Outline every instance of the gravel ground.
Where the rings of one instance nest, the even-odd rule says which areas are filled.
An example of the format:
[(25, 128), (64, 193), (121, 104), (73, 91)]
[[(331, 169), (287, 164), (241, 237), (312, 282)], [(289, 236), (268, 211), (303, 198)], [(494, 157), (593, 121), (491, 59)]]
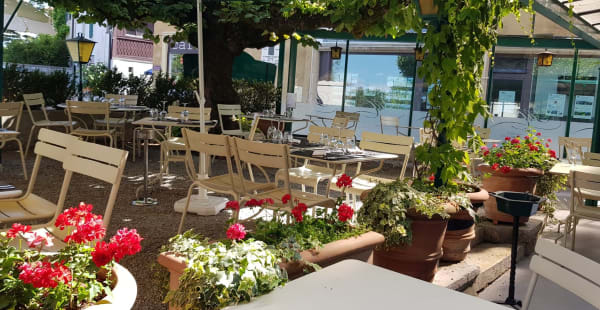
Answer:
[[(181, 214), (173, 212), (173, 203), (186, 195), (190, 181), (185, 177), (184, 166), (179, 163), (171, 165), (171, 177), (159, 186), (155, 185), (151, 196), (158, 199), (159, 205), (150, 207), (131, 207), (131, 201), (135, 199), (135, 189), (140, 185), (143, 174), (143, 163), (140, 158), (134, 162), (128, 160), (107, 234), (109, 238), (121, 227), (135, 228), (144, 239), (142, 243), (142, 251), (134, 256), (123, 259), (120, 263), (128, 268), (137, 281), (138, 293), (134, 309), (168, 309), (162, 302), (167, 286), (166, 271), (155, 262), (161, 247), (167, 243), (169, 238), (176, 234)], [(66, 203), (67, 207), (75, 206), (81, 201), (93, 204), (95, 213), (103, 214), (110, 188), (105, 184), (81, 175), (75, 175), (72, 180)], [(46, 159), (42, 164), (34, 192), (51, 201), (57, 201), (64, 173), (60, 164)], [(193, 228), (198, 232), (210, 238), (225, 238), (226, 221), (231, 217), (227, 210), (215, 216), (205, 216), (189, 215), (186, 219), (185, 229)], [(28, 182), (23, 179), (22, 171), (17, 152), (5, 150), (2, 154), (2, 170), (0, 170), (0, 181), (4, 181), (26, 190)], [(152, 147), (150, 154), (150, 172), (159, 171), (159, 152), (157, 147)], [(386, 164), (381, 174), (388, 176), (398, 175), (399, 169)], [(226, 168), (223, 160), (216, 160), (213, 166), (213, 173), (218, 174)], [(34, 158), (31, 154), (27, 160), (28, 170), (31, 174)], [(369, 169), (373, 165), (363, 165), (363, 169)], [(321, 186), (320, 192), (324, 191), (325, 186)]]

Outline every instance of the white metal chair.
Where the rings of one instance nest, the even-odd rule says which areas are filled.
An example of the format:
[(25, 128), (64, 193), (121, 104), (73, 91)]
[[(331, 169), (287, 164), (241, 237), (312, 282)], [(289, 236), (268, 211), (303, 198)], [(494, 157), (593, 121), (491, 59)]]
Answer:
[[(28, 153), (34, 133), (36, 128), (44, 128), (53, 129), (57, 127), (63, 127), (68, 134), (70, 128), (71, 128), (77, 124), (77, 122), (69, 121), (53, 121), (49, 119), (47, 112), (45, 108), (45, 100), (42, 93), (34, 93), (32, 94), (24, 94), (23, 96), (26, 108), (27, 108), (32, 124), (27, 143), (25, 150), (25, 157), (27, 157)], [(39, 107), (43, 114), (45, 119), (36, 120), (34, 116), (32, 111), (32, 107)]]
[(474, 128), (477, 135), (482, 139), (489, 139), (491, 135), (491, 128), (484, 128), (479, 126), (475, 126)]
[(384, 127), (394, 127), (395, 129), (395, 134), (396, 136), (400, 134), (399, 127), (400, 129), (400, 120), (398, 117), (394, 116), (382, 116), (384, 115), (380, 116), (380, 122), (381, 134), (384, 134)]
[(43, 219), (52, 217), (56, 211), (58, 205), (33, 193), (40, 167), (43, 158), (64, 162), (68, 153), (66, 149), (69, 145), (78, 140), (78, 138), (74, 136), (42, 128), (39, 132), (38, 140), (35, 146), (34, 152), (36, 156), (29, 184), (26, 192), (21, 197), (0, 200), (0, 224), (12, 223), (22, 221), (27, 221)]
[(22, 114), (23, 102), (9, 102), (7, 103), (0, 103), (0, 122), (2, 122), (2, 117), (8, 117), (13, 119), (11, 121), (13, 126), (9, 126), (14, 130), (6, 130), (9, 128), (4, 126), (0, 126), (0, 128), (4, 128), (4, 130), (0, 130), (0, 150), (9, 142), (17, 142), (21, 161), (24, 177), (26, 181), (28, 177), (24, 156), (24, 153), (21, 141), (19, 137), (20, 133), (19, 131), (21, 118)]
[[(116, 129), (116, 130), (120, 131), (122, 140), (122, 148), (125, 149), (125, 144), (126, 138), (125, 136), (127, 125), (131, 123), (136, 120), (136, 114), (134, 110), (128, 118), (128, 112), (122, 112), (122, 117), (110, 117), (108, 121), (111, 127)], [(128, 106), (137, 106), (138, 100), (138, 95), (127, 95), (111, 94), (107, 94), (105, 99), (108, 99), (110, 104), (122, 104)], [(106, 126), (107, 120), (101, 119), (95, 119), (95, 126), (102, 127)], [(123, 100), (121, 103), (121, 98)]]
[(586, 167), (584, 171), (572, 170), (570, 174), (571, 197), (570, 198), (570, 213), (566, 220), (565, 231), (565, 247), (569, 237), (572, 233), (570, 248), (573, 250), (575, 246), (576, 232), (577, 225), (580, 218), (596, 221), (600, 221), (600, 208), (596, 206), (588, 206), (584, 203), (586, 199), (600, 201), (600, 167)]
[(63, 159), (63, 167), (65, 174), (58, 200), (53, 217), (48, 223), (33, 226), (32, 231), (42, 232), (47, 232), (54, 236), (54, 245), (43, 250), (54, 253), (67, 245), (63, 241), (67, 234), (67, 230), (61, 230), (54, 226), (55, 221), (63, 210), (67, 194), (69, 189), (73, 174), (81, 174), (112, 185), (107, 201), (105, 211), (103, 217), (103, 223), (104, 227), (108, 227), (116, 200), (126, 162), (128, 152), (123, 150), (78, 140), (68, 143), (66, 150), (62, 154), (67, 154)]
[[(241, 116), (242, 116), (241, 106), (239, 105), (217, 104), (218, 111), (220, 128), (222, 132), (222, 134), (227, 135), (248, 138), (251, 132), (246, 132), (242, 130)], [(224, 121), (226, 118), (230, 118), (232, 122), (237, 124), (237, 128), (229, 129), (225, 129), (224, 125)]]
[[(302, 188), (302, 191), (306, 191), (306, 186), (312, 187), (315, 194), (317, 193), (318, 185), (321, 181), (326, 181), (333, 177), (333, 169), (329, 167), (312, 163), (308, 160), (305, 160), (302, 166), (287, 169), (286, 171), (282, 170), (277, 172), (276, 177), (276, 181), (283, 181), (284, 177), (285, 176), (289, 177), (290, 182), (296, 184), (301, 184)], [(319, 143), (322, 134), (327, 134), (329, 139), (333, 138), (345, 140), (353, 138), (355, 133), (354, 130), (314, 126), (310, 126), (307, 138), (308, 142), (313, 143)], [(344, 173), (345, 165), (344, 165), (339, 173)]]
[[(233, 137), (234, 141), (236, 166), (239, 172), (240, 183), (245, 201), (253, 198), (258, 200), (269, 198), (273, 199), (274, 204), (261, 207), (259, 211), (245, 220), (249, 220), (255, 217), (266, 208), (274, 211), (277, 218), (277, 211), (284, 211), (291, 212), (295, 198), (309, 208), (319, 207), (330, 208), (335, 208), (335, 201), (327, 197), (316, 194), (297, 191), (291, 189), (289, 174), (286, 172), (290, 169), (289, 148), (288, 144), (276, 144), (256, 142)], [(265, 175), (266, 183), (274, 184), (276, 188), (257, 193), (246, 187), (247, 181), (244, 175), (241, 171), (244, 164), (250, 164), (260, 170)], [(277, 182), (272, 183), (265, 169), (270, 168), (278, 169), (284, 182), (282, 187), (277, 186)], [(285, 194), (289, 194), (291, 198), (289, 202), (284, 204), (281, 199)], [(234, 218), (237, 222), (239, 219), (239, 212), (235, 212)]]
[(564, 154), (569, 162), (570, 163), (575, 164), (583, 159), (583, 153), (591, 151), (591, 138), (585, 138), (563, 137), (559, 137), (558, 141), (559, 147), (558, 159), (562, 158), (563, 154), (563, 149), (567, 152)]
[[(347, 120), (347, 124), (345, 128), (347, 129), (351, 129), (355, 131), (357, 130), (358, 123), (360, 118), (360, 113), (354, 112), (348, 112), (336, 111), (335, 118), (346, 118)], [(333, 123), (332, 126), (333, 128)]]
[[(275, 188), (275, 184), (263, 183), (258, 183), (242, 179), (233, 169), (232, 160), (233, 155), (232, 148), (233, 141), (230, 136), (200, 133), (183, 128), (183, 137), (186, 147), (186, 167), (188, 174), (193, 181), (189, 188), (186, 203), (182, 215), (178, 233), (181, 233), (194, 187), (201, 187), (211, 191), (232, 196), (234, 200), (239, 200), (243, 193), (242, 188), (247, 190), (253, 192)], [(192, 152), (197, 153), (203, 153), (207, 156), (219, 156), (225, 158), (227, 167), (227, 173), (206, 178), (199, 178), (193, 161)], [(243, 188), (241, 182), (245, 182)]]
[(82, 122), (83, 127), (75, 128), (71, 125), (70, 134), (81, 137), (91, 137), (95, 139), (97, 137), (107, 137), (109, 140), (109, 146), (116, 146), (116, 130), (112, 128), (109, 121), (108, 123), (110, 111), (110, 104), (107, 102), (93, 102), (71, 101), (67, 101), (67, 112), (69, 121), (76, 117), (88, 116), (92, 118), (92, 122), (95, 122), (96, 118), (104, 119), (106, 123), (105, 129), (88, 129), (83, 121)]
[[(406, 169), (414, 141), (412, 137), (388, 135), (370, 132), (363, 132), (360, 144), (360, 148), (364, 150), (395, 154), (399, 156), (398, 160), (401, 164), (401, 169), (398, 178), (403, 179), (405, 175)], [(379, 171), (383, 168), (384, 161), (381, 160), (379, 166), (373, 169), (365, 171), (361, 171), (361, 163), (358, 164), (356, 175), (353, 179), (352, 187), (346, 189), (346, 195), (352, 195), (354, 201), (365, 191), (373, 188), (379, 183), (390, 183), (396, 179), (391, 179), (373, 176), (369, 174)], [(335, 190), (340, 190), (336, 187), (337, 177), (334, 177), (331, 182), (330, 189)]]
[(538, 280), (540, 276), (549, 280), (576, 295), (596, 308), (600, 309), (600, 272), (600, 264), (589, 259), (581, 255), (554, 244), (548, 240), (538, 239), (535, 249), (536, 254), (531, 258), (530, 269), (534, 271), (521, 309), (526, 310), (530, 309), (531, 300)]

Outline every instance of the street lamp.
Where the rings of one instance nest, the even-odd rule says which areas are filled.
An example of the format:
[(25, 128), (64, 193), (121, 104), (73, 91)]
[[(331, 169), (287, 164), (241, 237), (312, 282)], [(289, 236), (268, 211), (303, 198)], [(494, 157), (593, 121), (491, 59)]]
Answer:
[(85, 38), (80, 32), (77, 37), (66, 40), (67, 47), (70, 55), (73, 62), (78, 62), (79, 66), (80, 79), (79, 84), (79, 100), (81, 101), (83, 99), (82, 88), (83, 90), (82, 83), (83, 78), (82, 75), (82, 64), (85, 64), (89, 62), (92, 52), (96, 42)]
[(433, 21), (438, 19), (438, 7), (435, 3), (435, 0), (414, 0), (415, 3), (417, 7), (417, 11), (420, 17), (424, 20), (429, 21)]
[(425, 56), (425, 54), (422, 47), (421, 46), (417, 46), (414, 51), (415, 51), (415, 60), (418, 61), (423, 61)]
[(537, 65), (543, 67), (547, 67), (552, 66), (553, 58), (553, 53), (550, 52), (546, 50), (543, 52), (538, 54), (537, 57)]
[(337, 46), (337, 42), (336, 40), (336, 45), (335, 47), (331, 47), (331, 59), (336, 60), (337, 60), (341, 59), (342, 49), (342, 48)]

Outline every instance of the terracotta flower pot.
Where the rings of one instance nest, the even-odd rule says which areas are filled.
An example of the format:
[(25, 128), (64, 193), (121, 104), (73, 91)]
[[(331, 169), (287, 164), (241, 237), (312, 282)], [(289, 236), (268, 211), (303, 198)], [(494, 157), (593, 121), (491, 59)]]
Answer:
[[(382, 244), (385, 240), (383, 235), (375, 232), (368, 232), (355, 237), (336, 241), (326, 244), (321, 248), (317, 250), (307, 250), (300, 253), (303, 259), (309, 262), (325, 267), (340, 261), (347, 259), (355, 259), (367, 262), (372, 264), (373, 251), (376, 246)], [(179, 288), (179, 279), (187, 266), (186, 261), (182, 258), (173, 253), (160, 253), (158, 257), (158, 263), (167, 268), (170, 273), (169, 286), (170, 291)], [(289, 279), (294, 279), (304, 275), (303, 271), (304, 265), (298, 262), (280, 263), (280, 266), (287, 271)], [(170, 310), (178, 309), (169, 305)]]
[[(479, 170), (484, 174), (483, 179), (483, 188), (490, 192), (503, 191), (529, 192), (534, 193), (537, 179), (545, 173), (542, 170), (533, 168), (516, 168), (507, 173), (494, 170), (487, 164), (478, 165)], [(495, 199), (489, 199), (484, 203), (485, 209), (486, 217), (494, 222), (495, 225), (499, 222), (513, 223), (513, 217), (507, 214), (498, 211)], [(528, 217), (521, 217), (520, 223), (528, 222)]]
[(459, 262), (465, 259), (470, 249), (470, 243), (475, 237), (475, 226), (473, 220), (450, 220), (445, 235), (443, 243), (443, 255), (441, 259), (442, 261)]
[[(471, 187), (476, 190), (465, 195), (470, 199), (471, 203), (475, 209), (483, 205), (483, 203), (489, 199), (489, 193), (485, 189), (471, 185), (467, 185)], [(468, 211), (460, 207), (456, 206), (456, 212), (450, 214), (450, 220), (473, 220), (473, 218)]]
[(115, 285), (112, 289), (112, 296), (107, 296), (98, 302), (85, 308), (91, 310), (127, 309), (131, 309), (135, 302), (137, 295), (137, 285), (135, 279), (128, 270), (119, 264), (115, 264), (112, 274), (111, 279)]
[(372, 264), (426, 281), (432, 282), (436, 273), (439, 260), (442, 256), (442, 244), (448, 221), (436, 216), (431, 219), (418, 215), (413, 212), (409, 212), (408, 216), (411, 220), (412, 241), (410, 245), (385, 249), (375, 249)]

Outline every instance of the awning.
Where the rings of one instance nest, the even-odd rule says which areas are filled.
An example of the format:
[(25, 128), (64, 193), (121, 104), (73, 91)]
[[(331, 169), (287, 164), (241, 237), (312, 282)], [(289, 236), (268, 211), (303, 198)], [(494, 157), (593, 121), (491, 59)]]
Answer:
[[(570, 31), (578, 37), (599, 48), (600, 48), (600, 0), (575, 0), (569, 3), (569, 0), (534, 0), (533, 9), (539, 14), (543, 15), (564, 28)], [(573, 17), (569, 17), (569, 6), (573, 4)], [(523, 4), (528, 5), (529, 0), (520, 0)]]

